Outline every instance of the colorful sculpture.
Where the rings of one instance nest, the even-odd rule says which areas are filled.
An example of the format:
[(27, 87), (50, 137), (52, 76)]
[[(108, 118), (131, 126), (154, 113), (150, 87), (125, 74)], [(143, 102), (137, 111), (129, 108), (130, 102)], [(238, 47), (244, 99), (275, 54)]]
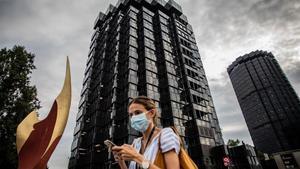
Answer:
[(67, 122), (71, 101), (71, 80), (69, 60), (67, 57), (66, 72), (65, 79), (64, 83), (63, 88), (58, 96), (54, 102), (50, 111), (47, 117), (43, 120), (39, 121), (36, 112), (34, 111), (27, 115), (25, 119), (18, 125), (16, 137), (17, 137), (17, 148), (19, 159), (18, 169), (46, 169), (48, 160), (50, 159), (50, 157), (62, 136), (64, 130)]

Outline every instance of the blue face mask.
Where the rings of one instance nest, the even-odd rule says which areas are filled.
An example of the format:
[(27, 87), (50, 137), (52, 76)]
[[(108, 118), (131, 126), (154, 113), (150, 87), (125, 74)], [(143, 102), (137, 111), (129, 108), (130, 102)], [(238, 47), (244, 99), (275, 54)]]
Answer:
[(149, 125), (149, 122), (146, 116), (146, 112), (136, 115), (132, 116), (131, 119), (131, 127), (138, 131), (143, 133), (144, 132), (145, 132)]

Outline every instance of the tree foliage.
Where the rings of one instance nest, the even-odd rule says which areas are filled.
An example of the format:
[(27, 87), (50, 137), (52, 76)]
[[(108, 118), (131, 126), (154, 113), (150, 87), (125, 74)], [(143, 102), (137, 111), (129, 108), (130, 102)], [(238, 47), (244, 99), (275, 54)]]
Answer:
[(228, 146), (238, 146), (240, 144), (240, 140), (239, 139), (233, 140), (235, 139), (229, 139), (227, 143)]
[(0, 164), (1, 168), (11, 168), (9, 169), (17, 168), (17, 161), (16, 138), (16, 129), (18, 124), (25, 118), (27, 114), (36, 109), (40, 108), (40, 103), (37, 97), (37, 92), (36, 87), (30, 84), (30, 75), (35, 68), (34, 63), (34, 59), (35, 55), (27, 52), (24, 47), (20, 46), (15, 46), (11, 49), (2, 48), (0, 52)]

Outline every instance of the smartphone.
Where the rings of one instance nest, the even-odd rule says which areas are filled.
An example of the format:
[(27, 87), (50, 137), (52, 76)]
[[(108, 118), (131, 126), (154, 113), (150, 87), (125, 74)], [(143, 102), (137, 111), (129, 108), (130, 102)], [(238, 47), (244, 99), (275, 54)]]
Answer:
[(114, 146), (115, 146), (117, 145), (113, 143), (113, 142), (109, 140), (105, 140), (104, 143), (108, 148), (110, 152), (112, 150), (110, 149)]

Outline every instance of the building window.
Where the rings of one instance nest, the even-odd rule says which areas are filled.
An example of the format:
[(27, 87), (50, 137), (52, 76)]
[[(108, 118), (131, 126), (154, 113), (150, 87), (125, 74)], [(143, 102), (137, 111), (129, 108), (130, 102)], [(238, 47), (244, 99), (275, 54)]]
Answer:
[(189, 59), (185, 58), (184, 59), (185, 63), (190, 66), (193, 67), (197, 66), (195, 65), (197, 64), (193, 61)]
[(146, 58), (145, 60), (146, 64), (146, 69), (150, 70), (154, 72), (157, 72), (157, 69), (156, 62)]
[(135, 37), (138, 38), (137, 31), (135, 28), (131, 27), (130, 27), (129, 31), (130, 35)]
[(152, 16), (151, 16), (148, 14), (144, 12), (143, 13), (143, 18), (149, 22), (152, 23)]
[(165, 57), (165, 59), (173, 64), (174, 64), (174, 60), (175, 60), (174, 56), (172, 55), (173, 54), (167, 51), (164, 51)]
[(130, 19), (129, 23), (131, 27), (135, 27), (133, 28), (137, 29), (137, 21), (133, 19)]
[(162, 32), (162, 39), (170, 43), (171, 43), (171, 41), (169, 35), (164, 32)]
[(144, 29), (144, 35), (149, 38), (153, 40), (154, 40), (154, 37), (153, 32), (147, 29)]
[(155, 50), (155, 45), (153, 41), (152, 40), (145, 37), (144, 40), (145, 46), (146, 46), (154, 50)]
[(138, 57), (137, 48), (133, 47), (134, 46), (129, 46), (129, 56), (131, 56), (137, 59)]
[(142, 9), (144, 13), (146, 13), (151, 16), (154, 16), (154, 13), (148, 9), (144, 7)]
[(155, 51), (147, 47), (145, 47), (145, 57), (146, 57), (152, 60), (156, 61), (157, 59), (156, 58)]
[(152, 31), (153, 31), (153, 27), (151, 23), (145, 20), (143, 20), (144, 26), (146, 28)]
[(136, 8), (132, 6), (131, 7), (130, 5), (129, 10), (136, 13), (139, 13), (139, 10)]
[(169, 34), (169, 30), (168, 27), (162, 24), (161, 25), (161, 30), (166, 33)]
[(159, 18), (161, 23), (165, 25), (168, 25), (168, 20), (165, 18), (160, 16)]
[(198, 75), (199, 77), (198, 73), (195, 72), (189, 69), (185, 69), (187, 70), (187, 75), (193, 78), (198, 79)]
[(136, 38), (132, 36), (130, 36), (129, 39), (129, 43), (132, 47), (133, 46), (137, 48), (138, 46), (137, 42), (137, 38)]
[(163, 41), (163, 43), (164, 49), (170, 51), (168, 52), (172, 52), (172, 47), (170, 43)]
[(135, 12), (131, 11), (130, 11), (128, 15), (131, 16), (129, 17), (135, 20), (137, 20), (137, 14)]
[(177, 66), (175, 66), (175, 65), (168, 62), (166, 62), (166, 67), (168, 72), (172, 74), (176, 75), (176, 72)]

